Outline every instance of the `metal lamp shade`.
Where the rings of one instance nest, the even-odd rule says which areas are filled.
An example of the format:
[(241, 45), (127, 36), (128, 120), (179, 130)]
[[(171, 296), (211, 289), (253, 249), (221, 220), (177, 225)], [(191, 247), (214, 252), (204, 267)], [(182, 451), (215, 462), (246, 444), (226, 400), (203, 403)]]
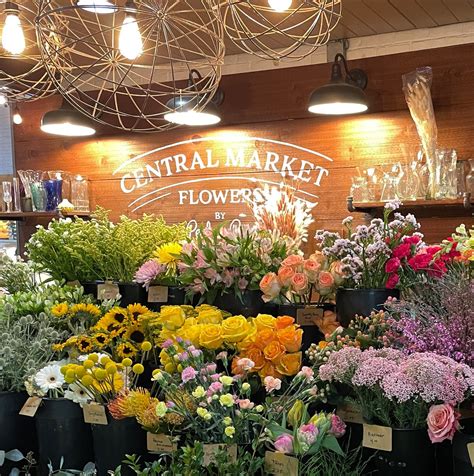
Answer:
[(366, 95), (362, 89), (346, 82), (342, 82), (330, 83), (317, 89), (311, 94), (309, 102), (308, 111), (316, 114), (333, 115), (355, 114), (363, 112), (368, 109), (368, 103)]
[(46, 133), (65, 136), (87, 136), (95, 134), (96, 130), (92, 125), (90, 121), (77, 111), (63, 108), (51, 111), (48, 111), (43, 117), (41, 123), (41, 130)]

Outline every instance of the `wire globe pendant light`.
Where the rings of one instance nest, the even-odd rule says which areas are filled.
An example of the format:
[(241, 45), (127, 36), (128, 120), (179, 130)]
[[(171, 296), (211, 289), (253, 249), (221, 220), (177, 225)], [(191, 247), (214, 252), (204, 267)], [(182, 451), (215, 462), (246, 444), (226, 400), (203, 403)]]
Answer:
[[(79, 2), (68, 0), (68, 5), (56, 6), (48, 0), (40, 0), (37, 27), (38, 38), (44, 63), (58, 90), (69, 103), (89, 117), (101, 123), (128, 131), (149, 132), (164, 130), (175, 126), (163, 117), (170, 112), (169, 100), (180, 95), (196, 96), (196, 111), (204, 108), (218, 88), (225, 51), (222, 25), (217, 0), (190, 0), (170, 1), (156, 0), (114, 1), (111, 13), (97, 12), (87, 6), (86, 0)], [(196, 69), (200, 72), (199, 83), (190, 86), (188, 82), (190, 71)], [(59, 69), (61, 78), (54, 75)], [(53, 26), (59, 23), (60, 29)]]
[(299, 60), (307, 56), (329, 41), (331, 32), (337, 25), (341, 17), (342, 0), (224, 0), (222, 5), (223, 11), (223, 20), (226, 34), (239, 49), (246, 53), (252, 54), (264, 59), (279, 61), (284, 59)]
[[(7, 2), (0, 7), (0, 29), (1, 33), (0, 52), (0, 95), (8, 101), (12, 102), (29, 101), (35, 100), (55, 93), (56, 89), (50, 77), (43, 64), (41, 55), (36, 39), (35, 20), (37, 6), (36, 2)], [(54, 76), (56, 72), (51, 68), (50, 74)]]

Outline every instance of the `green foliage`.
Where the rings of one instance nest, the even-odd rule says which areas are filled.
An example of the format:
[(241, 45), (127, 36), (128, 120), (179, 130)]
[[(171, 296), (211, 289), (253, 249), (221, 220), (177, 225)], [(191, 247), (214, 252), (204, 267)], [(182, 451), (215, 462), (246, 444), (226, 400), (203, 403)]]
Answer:
[(35, 286), (35, 276), (34, 271), (30, 264), (20, 260), (16, 261), (12, 260), (9, 256), (4, 253), (0, 253), (0, 288), (3, 288), (7, 292), (11, 294), (21, 291), (33, 290)]
[(54, 279), (60, 280), (85, 282), (100, 280), (111, 280), (123, 282), (132, 282), (136, 271), (152, 254), (158, 246), (171, 241), (179, 241), (187, 238), (188, 232), (184, 224), (167, 225), (163, 218), (144, 215), (141, 219), (132, 220), (123, 215), (115, 225), (110, 221), (106, 211), (99, 208), (91, 220), (75, 219), (68, 218), (51, 221), (47, 228), (40, 226), (27, 245), (28, 256), (43, 271), (51, 274)]

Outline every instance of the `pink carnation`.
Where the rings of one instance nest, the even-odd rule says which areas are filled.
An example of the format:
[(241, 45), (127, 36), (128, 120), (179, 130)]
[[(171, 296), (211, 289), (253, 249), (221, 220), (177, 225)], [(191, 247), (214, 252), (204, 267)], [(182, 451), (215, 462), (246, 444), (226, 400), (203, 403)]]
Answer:
[(397, 272), (400, 267), (400, 262), (399, 258), (395, 257), (393, 257), (388, 260), (385, 265), (385, 271), (390, 274), (393, 273)]
[(265, 390), (269, 393), (273, 392), (275, 390), (280, 390), (281, 386), (281, 380), (277, 378), (275, 378), (271, 376), (266, 376), (264, 380)]
[(191, 380), (195, 379), (197, 372), (194, 368), (190, 367), (186, 367), (182, 372), (181, 374), (181, 378), (183, 383), (186, 383)]
[(238, 402), (240, 409), (251, 409), (253, 408), (255, 404), (248, 399), (240, 399), (242, 400), (238, 400)]
[(337, 438), (338, 438), (344, 435), (346, 430), (346, 425), (343, 421), (338, 415), (334, 414), (332, 414), (331, 419), (331, 427), (329, 431), (332, 434)]

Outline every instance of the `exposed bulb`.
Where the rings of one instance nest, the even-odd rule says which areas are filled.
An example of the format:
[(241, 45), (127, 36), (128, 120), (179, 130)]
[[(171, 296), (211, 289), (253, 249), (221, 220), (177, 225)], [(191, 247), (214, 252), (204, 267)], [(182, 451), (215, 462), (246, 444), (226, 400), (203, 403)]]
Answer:
[(7, 99), (5, 95), (4, 94), (0, 94), (0, 106), (2, 106), (6, 104), (7, 103)]
[(19, 109), (15, 109), (15, 111), (12, 119), (14, 124), (19, 125), (23, 122), (23, 120), (21, 115), (18, 110)]
[(102, 14), (107, 14), (114, 13), (118, 10), (116, 6), (111, 0), (78, 0), (76, 5), (83, 10), (91, 13)]
[(25, 39), (20, 19), (17, 12), (8, 12), (6, 17), (2, 35), (2, 45), (5, 50), (11, 54), (15, 55), (19, 55), (24, 51), (25, 47)]
[(143, 45), (141, 36), (135, 16), (131, 14), (127, 14), (122, 25), (119, 36), (119, 50), (123, 56), (130, 60), (134, 60), (140, 56), (143, 51)]
[(292, 1), (293, 0), (268, 0), (268, 3), (271, 8), (277, 12), (283, 12), (287, 10), (291, 7)]

